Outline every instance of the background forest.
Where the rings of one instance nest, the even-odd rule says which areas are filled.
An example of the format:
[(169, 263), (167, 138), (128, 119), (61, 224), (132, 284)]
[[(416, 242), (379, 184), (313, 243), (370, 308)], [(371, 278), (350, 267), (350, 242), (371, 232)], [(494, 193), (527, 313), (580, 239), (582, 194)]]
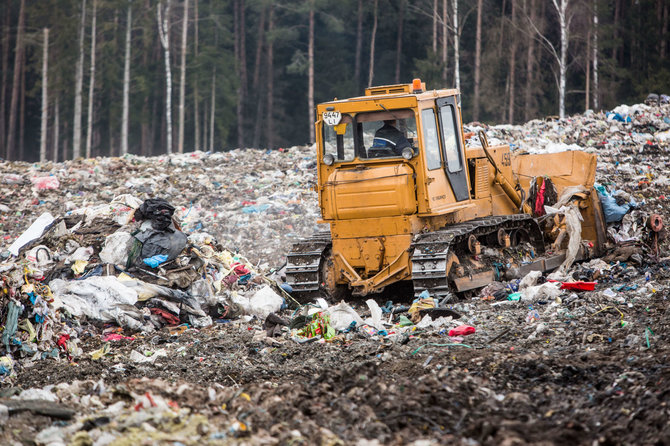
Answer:
[(514, 123), (548, 115), (560, 115), (642, 101), (649, 92), (670, 93), (670, 63), (668, 59), (669, 0), (103, 0), (4, 0), (0, 6), (0, 157), (9, 160), (60, 160), (86, 156), (116, 156), (128, 153), (147, 155), (197, 150), (221, 151), (239, 147), (277, 147), (307, 143), (313, 139), (314, 103), (361, 94), (366, 86), (408, 82), (418, 76), (431, 88), (460, 87), (465, 121)]

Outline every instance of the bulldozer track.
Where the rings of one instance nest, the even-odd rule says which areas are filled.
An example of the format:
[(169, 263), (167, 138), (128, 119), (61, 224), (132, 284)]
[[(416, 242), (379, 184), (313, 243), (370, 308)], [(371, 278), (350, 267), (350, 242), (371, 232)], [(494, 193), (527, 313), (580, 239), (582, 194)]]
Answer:
[(287, 256), (287, 265), (285, 271), (288, 283), (299, 297), (307, 298), (318, 295), (321, 285), (321, 276), (320, 278), (321, 264), (325, 252), (332, 244), (330, 232), (324, 231), (313, 234), (308, 238), (295, 243), (292, 247), (291, 251)]
[[(453, 225), (445, 229), (417, 235), (410, 246), (412, 267), (412, 280), (416, 297), (427, 290), (432, 297), (443, 298), (452, 292), (446, 273), (449, 252), (455, 250), (456, 246), (465, 241), (472, 235), (480, 237), (492, 234), (502, 228), (510, 232), (521, 229), (525, 231), (538, 253), (544, 252), (544, 243), (541, 231), (536, 221), (529, 214), (516, 214), (512, 215), (487, 217)], [(327, 259), (323, 257), (332, 244), (330, 232), (319, 232), (308, 238), (295, 243), (287, 257), (286, 277), (295, 294), (301, 298), (317, 297), (321, 290), (322, 263)]]
[(416, 298), (424, 291), (428, 291), (430, 295), (439, 299), (449, 295), (451, 291), (446, 273), (449, 250), (454, 250), (457, 245), (465, 241), (472, 235), (478, 237), (491, 234), (502, 228), (509, 232), (521, 229), (526, 231), (533, 245), (540, 254), (544, 251), (544, 243), (541, 231), (535, 219), (527, 214), (515, 214), (511, 215), (487, 217), (456, 224), (442, 230), (417, 235), (410, 248), (413, 252), (411, 259), (412, 265), (412, 280)]

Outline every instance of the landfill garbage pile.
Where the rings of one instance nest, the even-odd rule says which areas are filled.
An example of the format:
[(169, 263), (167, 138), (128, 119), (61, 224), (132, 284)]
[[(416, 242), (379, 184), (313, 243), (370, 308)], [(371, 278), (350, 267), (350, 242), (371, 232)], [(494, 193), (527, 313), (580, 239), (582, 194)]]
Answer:
[[(83, 332), (97, 331), (107, 341), (123, 338), (122, 332), (149, 334), (164, 327), (184, 326), (199, 328), (211, 326), (214, 320), (243, 312), (261, 317), (285, 305), (282, 287), (257, 271), (244, 258), (225, 249), (209, 234), (201, 232), (184, 233), (174, 215), (175, 208), (163, 198), (151, 198), (142, 202), (131, 195), (116, 196), (109, 204), (73, 210), (65, 217), (55, 218), (48, 213), (41, 214), (7, 249), (9, 256), (0, 266), (0, 310), (4, 323), (1, 339), (6, 367), (0, 375), (0, 380), (12, 380), (14, 361), (20, 360), (22, 367), (32, 367), (36, 361), (64, 356), (72, 362), (84, 353), (79, 344)], [(107, 353), (103, 349), (93, 356)]]
[[(516, 153), (549, 153), (570, 150), (580, 150), (596, 153), (598, 157), (596, 182), (600, 184), (598, 192), (606, 215), (610, 238), (618, 243), (639, 241), (645, 226), (654, 226), (661, 234), (651, 235), (655, 253), (663, 252), (667, 253), (670, 240), (664, 236), (664, 230), (652, 221), (657, 219), (654, 215), (661, 216), (660, 222), (670, 222), (670, 207), (668, 203), (670, 196), (670, 106), (667, 101), (656, 101), (649, 104), (621, 105), (610, 111), (594, 112), (590, 110), (580, 115), (571, 116), (564, 119), (533, 120), (523, 125), (501, 125), (489, 127), (474, 122), (466, 127), (472, 131), (485, 129), (493, 145), (497, 142), (508, 143)], [(656, 250), (657, 238), (661, 244)], [(635, 208), (643, 211), (634, 212)]]
[[(558, 277), (533, 272), (520, 279), (492, 283), (472, 296), (438, 300), (426, 292), (417, 299), (399, 289), (363, 301), (331, 302), (323, 298), (301, 306), (291, 299), (289, 286), (275, 282), (271, 267), (279, 265), (294, 236), (278, 235), (287, 225), (310, 234), (319, 213), (311, 187), (314, 156), (306, 149), (295, 148), (285, 152), (175, 155), (153, 159), (128, 158), (81, 161), (51, 166), (23, 166), (23, 179), (44, 168), (59, 177), (56, 189), (33, 187), (50, 181), (0, 185), (12, 191), (2, 202), (23, 215), (1, 213), (7, 239), (0, 271), (3, 282), (0, 298), (0, 444), (77, 445), (142, 444), (320, 444), (397, 445), (600, 444), (670, 444), (669, 315), (670, 276), (665, 201), (669, 184), (664, 180), (670, 149), (662, 135), (670, 129), (670, 107), (637, 105), (605, 113), (588, 113), (557, 121), (532, 121), (524, 125), (487, 127), (488, 137), (515, 143), (516, 150), (539, 151), (574, 144), (599, 152), (598, 190), (608, 221), (608, 249), (604, 258), (573, 264)], [(228, 168), (218, 163), (226, 156), (260, 167), (252, 179), (236, 164), (227, 188), (206, 183)], [(66, 172), (74, 164), (87, 165), (96, 188), (85, 190), (86, 182), (68, 184)], [(110, 166), (115, 163), (141, 186), (113, 189)], [(188, 189), (189, 180), (202, 189), (202, 198)], [(70, 206), (55, 191), (69, 190)], [(158, 185), (150, 179), (159, 172), (166, 174)], [(644, 143), (636, 134), (647, 125)], [(285, 206), (286, 214), (266, 211)]]
[(54, 216), (65, 215), (76, 209), (93, 209), (107, 205), (117, 196), (129, 194), (141, 200), (161, 196), (175, 207), (175, 214), (185, 233), (202, 232), (216, 235), (222, 244), (234, 252), (241, 252), (254, 264), (264, 263), (272, 268), (282, 264), (285, 251), (293, 242), (314, 232), (317, 227), (318, 210), (315, 193), (312, 189), (316, 176), (313, 150), (308, 147), (294, 147), (280, 150), (235, 150), (227, 152), (209, 153), (198, 152), (148, 158), (131, 155), (121, 158), (80, 159), (61, 163), (31, 164), (19, 162), (1, 162), (0, 170), (0, 252), (26, 229), (26, 224), (47, 211)]

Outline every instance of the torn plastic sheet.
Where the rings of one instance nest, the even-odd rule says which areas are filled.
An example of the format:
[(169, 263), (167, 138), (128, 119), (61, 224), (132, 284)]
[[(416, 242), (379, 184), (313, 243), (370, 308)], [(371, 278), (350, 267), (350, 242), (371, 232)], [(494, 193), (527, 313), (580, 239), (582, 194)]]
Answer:
[(184, 291), (178, 289), (174, 289), (159, 285), (148, 283), (131, 277), (125, 274), (119, 276), (119, 282), (136, 293), (139, 301), (144, 301), (156, 297), (168, 299), (180, 305), (182, 309), (189, 313), (199, 317), (205, 317), (206, 315), (202, 310), (196, 298)]
[(138, 295), (136, 291), (126, 286), (114, 276), (95, 276), (79, 281), (69, 282), (59, 279), (52, 280), (49, 285), (55, 298), (54, 307), (63, 308), (76, 317), (86, 316), (93, 319), (106, 321), (115, 319), (112, 315), (119, 305), (134, 305), (138, 299)]
[(13, 242), (8, 249), (11, 254), (15, 256), (18, 256), (20, 249), (32, 241), (41, 237), (45, 229), (49, 227), (54, 221), (54, 217), (49, 213), (47, 212), (40, 215), (22, 235)]
[(581, 242), (581, 215), (576, 205), (572, 204), (568, 206), (564, 206), (559, 210), (565, 217), (566, 230), (569, 240), (565, 259), (558, 269), (547, 277), (551, 279), (560, 280), (566, 275), (569, 268), (571, 267), (575, 260), (579, 250)]

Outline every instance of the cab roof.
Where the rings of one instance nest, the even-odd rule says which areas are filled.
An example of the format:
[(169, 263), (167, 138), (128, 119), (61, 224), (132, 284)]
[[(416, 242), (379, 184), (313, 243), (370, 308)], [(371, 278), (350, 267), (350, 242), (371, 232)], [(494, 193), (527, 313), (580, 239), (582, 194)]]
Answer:
[(417, 89), (416, 79), (414, 84), (398, 84), (369, 87), (364, 90), (366, 95), (342, 99), (335, 98), (334, 100), (325, 102), (318, 104), (319, 107), (350, 102), (368, 101), (381, 99), (414, 98), (418, 101), (431, 99), (439, 97), (445, 97), (458, 95), (459, 91), (455, 89), (426, 90), (425, 83), (420, 82), (420, 89)]

